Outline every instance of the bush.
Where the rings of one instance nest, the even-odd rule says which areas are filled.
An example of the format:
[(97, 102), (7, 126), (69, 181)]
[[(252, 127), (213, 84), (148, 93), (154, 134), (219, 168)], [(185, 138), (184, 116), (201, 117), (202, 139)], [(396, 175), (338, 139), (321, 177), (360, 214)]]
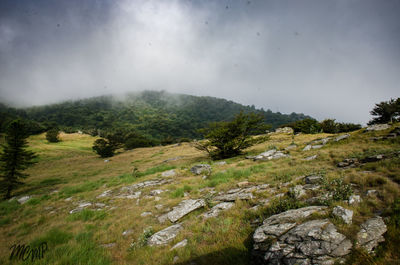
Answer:
[(281, 126), (284, 127), (292, 127), (295, 133), (300, 133), (313, 134), (321, 132), (321, 127), (318, 121), (314, 119), (305, 119), (303, 120), (298, 121), (285, 125)]
[(116, 149), (117, 148), (113, 145), (109, 143), (110, 142), (102, 138), (101, 139), (97, 139), (94, 143), (92, 147), (93, 150), (102, 157), (104, 158), (107, 157), (111, 157), (113, 156)]
[(259, 139), (252, 139), (251, 136), (255, 133), (266, 128), (266, 124), (263, 123), (263, 118), (261, 115), (257, 115), (253, 113), (245, 114), (242, 112), (237, 115), (233, 121), (229, 122), (218, 122), (210, 124), (209, 128), (202, 129), (201, 131), (207, 140), (205, 143), (198, 143), (194, 146), (199, 150), (206, 151), (212, 159), (220, 159), (229, 158), (240, 154), (242, 150), (255, 144), (261, 140)]
[(59, 136), (59, 130), (58, 128), (54, 128), (49, 130), (46, 132), (46, 138), (48, 142), (55, 143), (60, 141)]
[(369, 125), (374, 124), (393, 122), (400, 121), (400, 98), (395, 99), (397, 100), (392, 99), (388, 101), (376, 104), (372, 111), (371, 110), (370, 114), (378, 117), (375, 117), (368, 123)]

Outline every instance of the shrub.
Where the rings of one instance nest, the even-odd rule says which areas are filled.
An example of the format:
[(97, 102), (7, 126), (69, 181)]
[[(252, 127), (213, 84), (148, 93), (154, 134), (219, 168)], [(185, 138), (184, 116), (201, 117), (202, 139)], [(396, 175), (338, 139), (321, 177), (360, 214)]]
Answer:
[(378, 116), (376, 117), (375, 117), (368, 123), (369, 125), (374, 124), (393, 122), (400, 121), (400, 98), (395, 99), (397, 100), (391, 99), (389, 101), (377, 103), (370, 113), (372, 116)]
[(321, 127), (317, 120), (308, 118), (310, 119), (306, 119), (298, 121), (285, 125), (281, 126), (284, 127), (289, 127), (293, 128), (294, 132), (297, 133), (302, 132), (300, 133), (313, 134), (318, 133), (321, 131)]
[(53, 143), (60, 142), (59, 135), (59, 130), (58, 128), (54, 128), (49, 130), (46, 132), (46, 137), (47, 141)]
[(261, 115), (257, 115), (253, 113), (245, 114), (242, 112), (237, 115), (233, 121), (229, 122), (219, 122), (213, 123), (207, 128), (200, 130), (207, 139), (204, 143), (198, 143), (194, 146), (199, 150), (206, 151), (212, 159), (220, 159), (229, 158), (240, 154), (242, 150), (255, 144), (261, 140), (259, 139), (252, 139), (251, 136), (255, 133), (265, 129), (267, 127), (263, 122), (263, 118)]
[(113, 156), (116, 149), (116, 148), (114, 145), (110, 144), (110, 142), (102, 138), (101, 139), (97, 139), (94, 143), (92, 147), (93, 150), (102, 157), (104, 158)]

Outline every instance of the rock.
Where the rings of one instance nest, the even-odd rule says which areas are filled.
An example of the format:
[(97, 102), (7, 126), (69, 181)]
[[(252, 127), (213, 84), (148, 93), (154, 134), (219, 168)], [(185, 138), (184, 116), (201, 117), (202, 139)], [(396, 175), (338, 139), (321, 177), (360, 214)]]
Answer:
[(70, 198), (66, 198), (65, 201), (68, 202), (72, 200), (72, 197), (68, 197)]
[(173, 264), (177, 263), (179, 261), (179, 257), (178, 256), (174, 256), (173, 260)]
[(306, 191), (304, 190), (302, 185), (296, 185), (296, 186), (291, 188), (290, 190), (294, 195), (296, 199), (297, 197), (297, 199), (304, 196), (305, 194), (306, 196)]
[(252, 185), (253, 184), (247, 181), (243, 181), (238, 183), (237, 182), (237, 186), (240, 188), (247, 187)]
[(304, 186), (303, 184), (303, 189), (306, 190), (317, 190), (321, 188), (321, 186), (316, 184), (305, 184)]
[(336, 216), (343, 220), (346, 224), (350, 224), (352, 223), (353, 211), (348, 209), (346, 209), (340, 206), (339, 206), (334, 207), (332, 214)]
[(203, 214), (203, 216), (205, 219), (213, 217), (217, 217), (221, 211), (230, 209), (230, 208), (234, 206), (234, 203), (232, 202), (223, 202), (221, 203), (220, 203), (211, 208), (211, 210)]
[(264, 152), (254, 157), (253, 160), (267, 160), (276, 159), (284, 157), (288, 157), (289, 155), (286, 154), (281, 151), (278, 151), (274, 149), (271, 149), (271, 150)]
[(323, 177), (318, 175), (309, 175), (311, 176), (306, 176), (305, 179), (305, 183), (308, 184), (319, 184), (323, 181)]
[(122, 236), (127, 236), (132, 234), (134, 232), (132, 231), (134, 230), (130, 229), (125, 231), (122, 233)]
[(158, 210), (162, 210), (164, 207), (164, 205), (160, 204), (156, 205), (155, 204), (155, 208)]
[(207, 164), (199, 164), (194, 166), (189, 170), (193, 173), (197, 175), (199, 175), (203, 173), (204, 172), (206, 174), (210, 174), (211, 172), (211, 166)]
[(90, 206), (92, 206), (92, 203), (88, 202), (83, 202), (79, 204), (77, 208), (74, 209), (69, 212), (71, 214), (82, 211), (84, 209)]
[(17, 198), (18, 203), (23, 204), (27, 202), (31, 197), (32, 196), (24, 196), (20, 197), (18, 200)]
[(323, 147), (325, 145), (316, 145), (312, 146), (312, 149), (318, 149)]
[(112, 248), (116, 246), (118, 244), (114, 243), (109, 243), (105, 244), (102, 244), (101, 247), (108, 248)]
[(317, 155), (312, 155), (314, 156), (310, 156), (303, 159), (303, 160), (308, 161), (309, 161), (313, 160), (317, 158)]
[(284, 149), (287, 151), (292, 150), (297, 148), (297, 145), (293, 144), (288, 146)]
[(161, 197), (157, 196), (155, 196), (154, 199), (154, 201), (160, 201), (161, 199)]
[(249, 200), (254, 198), (251, 192), (245, 192), (240, 189), (234, 189), (236, 190), (231, 190), (226, 193), (227, 194), (222, 194), (215, 197), (214, 200), (219, 201), (231, 202), (237, 200), (237, 199), (242, 200)]
[(390, 127), (390, 125), (386, 124), (373, 124), (375, 125), (368, 126), (365, 130), (365, 132), (375, 131), (379, 131), (389, 129)]
[[(336, 231), (336, 227), (328, 220), (313, 220), (297, 225), (293, 217), (285, 220), (272, 216), (272, 219), (268, 218), (261, 227), (269, 226), (273, 230), (264, 229), (261, 238), (259, 227), (254, 234), (253, 238), (255, 242), (254, 247), (253, 256), (257, 262), (255, 264), (333, 264), (338, 258), (342, 258), (350, 252), (352, 245), (350, 241), (343, 235)], [(271, 227), (272, 223), (268, 223), (272, 220), (279, 222)], [(288, 216), (285, 211), (282, 215)], [(269, 234), (266, 238), (265, 231)], [(285, 221), (291, 221), (288, 223)]]
[(348, 134), (343, 134), (345, 135), (341, 135), (335, 138), (336, 143), (337, 142), (348, 138), (351, 136)]
[(275, 133), (280, 133), (289, 134), (293, 134), (294, 132), (293, 128), (289, 127), (285, 127), (281, 128), (277, 128), (275, 131)]
[(150, 180), (138, 183), (128, 186), (123, 187), (121, 188), (121, 192), (123, 192), (134, 193), (132, 192), (138, 189), (142, 189), (147, 187), (154, 186), (163, 185), (172, 182), (172, 179), (152, 179), (154, 180)]
[(97, 198), (102, 198), (111, 196), (112, 191), (111, 190), (107, 190), (105, 191), (96, 197)]
[(171, 250), (184, 247), (187, 245), (188, 241), (189, 240), (185, 239), (181, 241), (174, 245), (170, 250)]
[(329, 137), (325, 138), (312, 141), (313, 144), (327, 145), (326, 144), (332, 139)]
[(312, 146), (310, 145), (306, 145), (302, 151), (307, 151), (311, 150)]
[(195, 210), (205, 206), (205, 201), (202, 199), (192, 200), (194, 199), (187, 199), (189, 200), (184, 200), (175, 207), (173, 207), (173, 210), (166, 214), (167, 218), (172, 222), (175, 222), (182, 218), (182, 217)]
[(152, 214), (152, 212), (143, 212), (143, 214), (142, 212), (140, 216), (143, 217), (151, 216)]
[(383, 236), (383, 234), (387, 231), (387, 227), (382, 218), (378, 216), (378, 217), (371, 218), (361, 225), (361, 228), (357, 235), (357, 244), (362, 247), (366, 249), (369, 253), (373, 251), (374, 248), (378, 246), (379, 243), (384, 241), (385, 240)]
[(104, 160), (105, 163), (107, 163), (111, 160)]
[(171, 170), (166, 171), (161, 174), (162, 177), (171, 177), (176, 175), (175, 169), (174, 171), (173, 169)]
[(123, 194), (115, 196), (115, 198), (121, 198), (132, 199), (136, 199), (140, 197), (141, 193), (141, 191), (136, 191), (138, 192), (132, 192), (134, 193), (131, 192), (127, 194)]
[(158, 189), (150, 191), (150, 193), (148, 193), (152, 196), (155, 196), (160, 194), (164, 192), (165, 192), (165, 190)]
[(182, 228), (181, 224), (177, 224), (170, 226), (154, 234), (149, 238), (147, 242), (149, 246), (159, 245), (163, 245), (168, 243), (174, 239)]
[(366, 194), (368, 197), (374, 197), (378, 196), (378, 191), (376, 190), (368, 190)]
[(349, 159), (345, 159), (341, 162), (339, 162), (337, 166), (342, 168), (355, 167), (359, 165), (360, 165), (360, 164), (357, 158), (347, 158)]
[(350, 196), (348, 201), (349, 205), (352, 205), (360, 203), (362, 200), (360, 196), (358, 195), (352, 195)]
[(228, 164), (224, 161), (222, 161), (214, 163), (214, 165), (224, 165)]
[(95, 207), (102, 208), (107, 206), (103, 203), (95, 203), (95, 205), (94, 203)]
[(164, 163), (172, 161), (175, 161), (180, 159), (184, 157), (179, 156), (177, 157), (175, 157), (167, 159), (163, 161)]
[(208, 176), (207, 175), (203, 175), (202, 178), (204, 180), (208, 178)]

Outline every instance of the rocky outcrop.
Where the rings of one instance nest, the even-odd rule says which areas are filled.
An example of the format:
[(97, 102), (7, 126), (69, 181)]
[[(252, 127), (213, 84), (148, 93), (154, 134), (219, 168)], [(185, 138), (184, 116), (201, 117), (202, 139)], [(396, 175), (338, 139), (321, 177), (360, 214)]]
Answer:
[(277, 151), (276, 149), (272, 149), (258, 155), (254, 157), (248, 157), (250, 158), (254, 160), (254, 161), (259, 160), (267, 160), (278, 159), (283, 157), (287, 157), (290, 156), (281, 151)]
[(305, 177), (305, 183), (308, 184), (319, 184), (323, 181), (323, 177), (318, 175), (310, 175)]
[(254, 198), (253, 194), (249, 191), (246, 189), (233, 189), (235, 190), (231, 190), (225, 193), (222, 193), (215, 197), (214, 198), (215, 201), (234, 202), (232, 201), (241, 200), (249, 200)]
[(277, 128), (275, 131), (275, 133), (291, 134), (295, 133), (294, 132), (293, 128), (289, 127), (284, 127), (282, 128)]
[(375, 125), (368, 126), (365, 130), (365, 132), (375, 131), (379, 131), (389, 129), (390, 127), (390, 125), (386, 124), (373, 124)]
[(323, 213), (327, 207), (312, 206), (285, 212), (272, 216), (263, 221), (263, 225), (256, 229), (253, 238), (255, 243), (253, 252), (254, 264), (332, 264), (338, 259), (342, 258), (350, 252), (352, 245), (350, 241), (343, 235), (337, 232), (336, 228), (328, 219), (308, 221), (298, 225), (297, 222), (306, 217), (317, 212)]
[(150, 246), (160, 245), (164, 245), (168, 243), (174, 239), (182, 228), (181, 224), (177, 224), (170, 226), (154, 234), (148, 239), (147, 244)]
[(362, 200), (360, 196), (358, 195), (351, 195), (348, 200), (349, 205), (352, 205), (360, 203)]
[(383, 234), (387, 231), (387, 227), (382, 218), (378, 216), (370, 219), (365, 222), (361, 225), (361, 228), (357, 235), (357, 244), (368, 251), (368, 252), (372, 252), (374, 248), (378, 246), (379, 243), (384, 241), (385, 240), (383, 236)]
[(163, 185), (172, 182), (172, 179), (152, 179), (154, 180), (150, 180), (138, 183), (128, 186), (122, 187), (121, 190), (122, 193), (134, 193), (132, 192), (138, 189), (142, 189), (147, 187), (154, 186)]
[(221, 211), (227, 210), (233, 207), (234, 205), (234, 203), (232, 202), (224, 202), (220, 203), (211, 208), (210, 211), (207, 212), (203, 214), (203, 216), (205, 219), (213, 217), (217, 217)]
[(207, 164), (199, 164), (194, 166), (189, 170), (193, 173), (197, 175), (204, 174), (210, 174), (211, 172), (211, 166)]
[(333, 215), (339, 218), (344, 222), (347, 224), (351, 224), (352, 223), (353, 211), (348, 209), (346, 209), (340, 206), (335, 206), (333, 210)]
[(159, 217), (159, 220), (161, 223), (168, 219), (172, 222), (175, 222), (182, 218), (182, 217), (195, 210), (205, 206), (205, 201), (202, 199), (195, 200), (191, 199), (187, 200), (185, 200), (180, 203), (175, 207), (173, 207), (173, 210), (163, 216)]
[(175, 170), (171, 169), (173, 170), (167, 170), (169, 171), (162, 172), (161, 176), (164, 177), (171, 177), (176, 175), (176, 174)]

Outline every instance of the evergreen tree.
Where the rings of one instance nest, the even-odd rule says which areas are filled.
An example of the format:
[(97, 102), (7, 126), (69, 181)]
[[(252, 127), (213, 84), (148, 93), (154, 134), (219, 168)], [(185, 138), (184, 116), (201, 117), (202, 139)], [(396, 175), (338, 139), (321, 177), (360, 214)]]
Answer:
[(375, 117), (368, 123), (369, 125), (374, 124), (393, 122), (400, 121), (400, 98), (395, 99), (397, 100), (392, 99), (389, 101), (377, 103), (370, 113), (372, 115), (378, 117)]
[(27, 177), (28, 175), (22, 171), (35, 163), (33, 160), (36, 156), (33, 152), (26, 150), (27, 146), (27, 141), (28, 135), (26, 127), (20, 120), (16, 120), (11, 122), (6, 132), (5, 141), (6, 141), (5, 145), (2, 145), (3, 149), (0, 155), (0, 163), (1, 191), (5, 193), (5, 198), (7, 199), (11, 197), (11, 191), (23, 184), (22, 179)]
[(54, 128), (49, 130), (46, 132), (46, 138), (49, 142), (54, 143), (55, 143), (60, 141), (59, 136), (59, 130), (58, 128)]

